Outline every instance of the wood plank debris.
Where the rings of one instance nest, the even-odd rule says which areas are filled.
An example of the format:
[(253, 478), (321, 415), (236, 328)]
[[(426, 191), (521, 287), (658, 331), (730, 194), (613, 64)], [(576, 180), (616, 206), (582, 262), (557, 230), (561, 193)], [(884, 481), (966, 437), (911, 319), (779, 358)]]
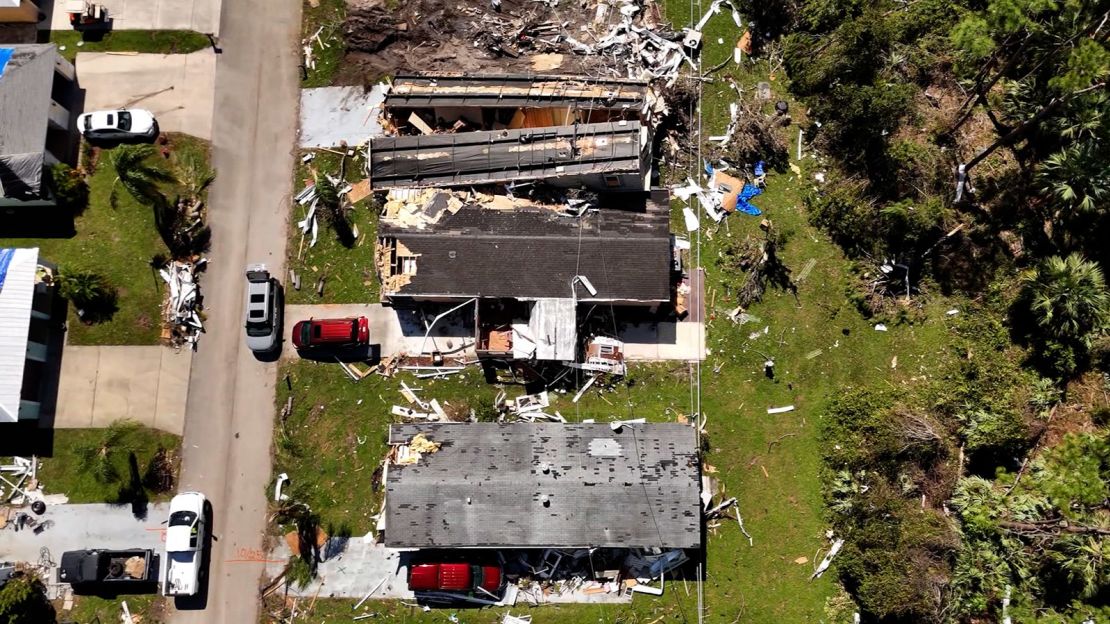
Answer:
[(767, 408), (767, 414), (777, 414), (789, 412), (794, 411), (795, 407), (794, 405), (787, 405), (789, 406)]

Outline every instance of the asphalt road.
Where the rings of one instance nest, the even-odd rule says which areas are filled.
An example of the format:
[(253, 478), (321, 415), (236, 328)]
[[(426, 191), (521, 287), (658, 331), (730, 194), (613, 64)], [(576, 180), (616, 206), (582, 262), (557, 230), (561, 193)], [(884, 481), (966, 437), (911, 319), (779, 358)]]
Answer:
[(213, 503), (212, 541), (207, 588), (196, 599), (178, 600), (171, 621), (175, 624), (246, 624), (258, 621), (258, 586), (264, 566), (262, 551), (266, 507), (265, 492), (270, 478), (270, 455), (276, 363), (259, 362), (244, 344), (242, 320), (245, 285), (243, 273), (247, 263), (265, 262), (276, 276), (284, 275), (285, 233), (291, 190), (299, 91), (298, 46), (301, 0), (236, 0), (223, 2), (219, 44), (223, 51), (217, 63), (213, 125), (213, 164), (218, 174), (209, 195), (209, 220), (213, 233), (210, 262), (201, 283), (207, 320), (190, 376), (184, 435), (181, 490), (202, 490)]

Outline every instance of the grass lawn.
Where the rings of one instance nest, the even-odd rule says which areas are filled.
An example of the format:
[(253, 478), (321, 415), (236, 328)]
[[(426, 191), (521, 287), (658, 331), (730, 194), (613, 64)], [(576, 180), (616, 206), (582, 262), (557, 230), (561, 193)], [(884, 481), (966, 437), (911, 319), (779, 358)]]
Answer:
[(138, 623), (140, 615), (142, 624), (160, 624), (166, 621), (166, 601), (161, 595), (128, 595), (110, 599), (94, 596), (76, 596), (73, 609), (67, 613), (61, 610), (62, 600), (55, 601), (54, 604), (59, 616), (59, 621), (71, 621), (82, 624), (100, 622), (104, 624), (119, 622), (122, 612), (121, 602), (126, 602), (130, 613)]
[[(378, 301), (379, 286), (374, 271), (374, 251), (378, 214), (377, 209), (371, 207), (369, 198), (358, 203), (348, 216), (360, 235), (351, 249), (343, 247), (325, 221), (318, 214), (319, 226), (318, 240), (315, 247), (309, 247), (310, 235), (302, 241), (302, 233), (295, 225), (306, 216), (307, 208), (293, 203), (290, 221), (287, 265), (298, 272), (301, 280), (301, 290), (295, 290), (291, 286), (286, 289), (286, 301), (290, 304), (335, 303), (362, 303)], [(304, 188), (306, 180), (313, 180), (313, 170), (335, 176), (339, 174), (341, 156), (328, 151), (316, 150), (316, 157), (308, 164), (298, 161), (295, 176), (294, 187), (297, 192)], [(345, 160), (344, 177), (349, 182), (356, 182), (365, 178), (364, 157), (360, 154)], [(315, 284), (320, 276), (326, 276), (323, 297), (317, 297)]]
[[(180, 436), (140, 426), (125, 428), (110, 449), (108, 459), (120, 479), (108, 481), (101, 481), (91, 474), (89, 467), (82, 462), (81, 457), (84, 449), (94, 449), (103, 444), (108, 429), (59, 429), (54, 432), (53, 451), (49, 457), (40, 457), (42, 463), (37, 475), (47, 494), (67, 494), (70, 503), (93, 503), (114, 502), (118, 499), (121, 485), (127, 483), (129, 472), (129, 453), (134, 452), (140, 472), (145, 472), (151, 460), (159, 448), (168, 449), (176, 458), (180, 444)], [(150, 500), (169, 500), (173, 495), (148, 492)]]
[(82, 33), (70, 30), (50, 31), (50, 41), (65, 49), (60, 52), (70, 62), (74, 61), (78, 52), (128, 52), (174, 54), (182, 54), (194, 52), (211, 46), (211, 42), (206, 35), (194, 31), (182, 30), (163, 30), (157, 31), (135, 30), (120, 30), (107, 32), (100, 40), (83, 39)]
[[(761, 320), (737, 327), (725, 314), (737, 304), (725, 285), (726, 267), (717, 265), (722, 243), (731, 237), (760, 236), (759, 218), (736, 214), (718, 227), (702, 215), (701, 258), (707, 272), (707, 358), (700, 368), (702, 411), (707, 418), (708, 451), (704, 458), (728, 496), (736, 496), (753, 546), (732, 522), (707, 533), (706, 622), (732, 623), (820, 622), (825, 602), (836, 586), (834, 570), (815, 582), (809, 580), (818, 551), (828, 545), (822, 495), (821, 415), (824, 405), (839, 389), (874, 384), (898, 386), (941, 369), (948, 332), (944, 311), (953, 302), (938, 299), (929, 305), (924, 321), (876, 331), (846, 297), (852, 279), (849, 264), (837, 247), (808, 223), (802, 203), (803, 193), (814, 186), (819, 163), (808, 157), (799, 164), (804, 174), (770, 173), (765, 193), (753, 201), (788, 239), (778, 252), (796, 279), (809, 262), (815, 263), (808, 276), (798, 284), (797, 297), (773, 289), (747, 311)], [(286, 429), (292, 442), (276, 444), (275, 472), (288, 471), (305, 500), (331, 524), (346, 526), (355, 536), (367, 532), (381, 496), (371, 488), (372, 474), (384, 452), (390, 405), (405, 403), (399, 392), (399, 379), (423, 389), (419, 394), (463, 410), (488, 405), (498, 388), (486, 385), (477, 369), (447, 380), (433, 381), (370, 376), (354, 384), (334, 365), (295, 362), (284, 367), (293, 385), (294, 408)], [(694, 412), (690, 368), (684, 363), (633, 366), (626, 384), (609, 393), (592, 388), (577, 405), (566, 395), (555, 395), (552, 408), (571, 420), (643, 417), (666, 422)], [(688, 622), (697, 620), (695, 595), (672, 583), (662, 598), (637, 596), (631, 606), (607, 607), (585, 605), (536, 609), (535, 618), (545, 623)], [(766, 61), (740, 68), (730, 63), (705, 86), (702, 103), (706, 136), (723, 132), (728, 121), (728, 103), (737, 96), (722, 78), (731, 73), (742, 86), (768, 80), (777, 99), (786, 93), (782, 70), (772, 79)], [(711, 19), (704, 35), (703, 65), (708, 68), (731, 56), (739, 32), (726, 13)], [(358, 614), (375, 612), (390, 621), (439, 622), (447, 615), (441, 609), (426, 613), (394, 603), (367, 603)], [(349, 618), (354, 601), (320, 599), (309, 621), (322, 623)], [(503, 610), (458, 611), (461, 622), (498, 623)], [(671, 2), (667, 13), (676, 26), (688, 24), (688, 4)], [(795, 405), (793, 412), (768, 416), (768, 407)], [(763, 361), (774, 358), (775, 379), (764, 376)], [(278, 407), (289, 392), (279, 383)], [(510, 397), (524, 393), (522, 388), (509, 388)], [(684, 228), (676, 208), (676, 232)], [(783, 131), (796, 138), (797, 125)], [(511, 610), (518, 615), (529, 610), (524, 606)]]
[[(302, 39), (313, 36), (319, 31), (320, 38), (328, 47), (324, 48), (318, 43), (312, 41), (315, 68), (307, 68), (302, 75), (302, 87), (306, 88), (330, 86), (339, 70), (345, 51), (342, 29), (346, 13), (346, 0), (319, 0), (315, 7), (307, 0), (303, 3), (302, 32)], [(302, 57), (300, 63), (304, 63), (303, 52), (299, 52)]]
[[(68, 340), (71, 344), (94, 345), (129, 344), (158, 344), (161, 330), (161, 306), (165, 284), (149, 264), (155, 254), (166, 254), (167, 250), (155, 227), (153, 209), (138, 202), (125, 192), (120, 192), (118, 204), (114, 209), (109, 200), (116, 175), (108, 163), (107, 153), (101, 150), (95, 172), (87, 178), (90, 191), (89, 207), (74, 222), (75, 235), (70, 238), (0, 238), (0, 247), (39, 247), (42, 258), (57, 265), (61, 271), (86, 270), (98, 273), (118, 290), (118, 309), (110, 319), (96, 324), (85, 324), (77, 316), (73, 306), (69, 306)], [(209, 148), (207, 142), (187, 135), (172, 135), (170, 145), (175, 152), (200, 151), (207, 157)], [(174, 189), (168, 184), (165, 192), (172, 197)]]

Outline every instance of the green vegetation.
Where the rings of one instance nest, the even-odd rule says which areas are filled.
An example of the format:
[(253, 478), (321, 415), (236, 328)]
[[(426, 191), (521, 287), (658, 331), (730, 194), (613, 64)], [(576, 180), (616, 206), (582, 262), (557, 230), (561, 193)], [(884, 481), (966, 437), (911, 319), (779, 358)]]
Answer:
[(150, 501), (167, 500), (171, 497), (180, 440), (179, 436), (147, 428), (128, 421), (119, 421), (105, 429), (87, 429), (55, 430), (51, 455), (39, 458), (43, 462), (37, 474), (47, 493), (64, 493), (71, 503), (130, 503), (144, 496)]
[(60, 52), (70, 62), (74, 61), (78, 52), (129, 52), (171, 54), (183, 54), (197, 51), (213, 45), (207, 35), (193, 31), (177, 30), (146, 31), (140, 30), (116, 30), (104, 33), (102, 38), (94, 40), (85, 36), (78, 32), (69, 30), (50, 31), (50, 41), (66, 48)]
[(7, 582), (0, 591), (0, 622), (7, 624), (38, 624), (54, 621), (54, 609), (46, 599), (45, 588), (42, 582), (35, 576), (21, 575)]
[[(372, 195), (352, 206), (335, 198), (329, 204), (318, 208), (318, 238), (316, 246), (310, 246), (311, 234), (303, 236), (296, 224), (306, 217), (308, 208), (293, 204), (289, 233), (287, 265), (300, 276), (301, 290), (286, 287), (286, 301), (290, 304), (335, 303), (362, 303), (378, 301), (379, 286), (374, 269), (374, 250), (379, 208)], [(342, 172), (345, 182), (354, 183), (365, 178), (364, 158), (361, 153), (349, 158), (330, 151), (316, 150), (310, 163), (298, 162), (294, 183), (295, 192), (299, 192), (308, 183), (318, 179), (323, 180), (325, 173), (337, 177)], [(325, 277), (323, 297), (317, 296), (316, 285), (319, 277)], [(332, 185), (325, 184), (320, 187), (325, 190)]]
[(344, 20), (346, 16), (346, 0), (319, 0), (315, 5), (307, 0), (303, 3), (302, 37), (307, 38), (319, 33), (319, 38), (329, 47), (325, 48), (315, 41), (311, 42), (315, 68), (304, 68), (302, 75), (302, 88), (331, 86), (340, 69), (341, 63), (345, 54), (345, 47), (342, 31)]
[[(178, 206), (179, 202), (159, 198), (185, 196), (189, 193), (188, 184), (176, 181), (181, 175), (159, 178), (148, 191), (156, 199), (139, 201), (128, 192), (111, 164), (116, 154), (141, 155), (140, 161), (147, 167), (160, 170), (177, 169), (177, 163), (188, 160), (207, 162), (209, 148), (205, 141), (185, 135), (170, 135), (167, 145), (158, 148), (123, 146), (108, 150), (93, 150), (93, 159), (84, 161), (89, 198), (87, 208), (75, 214), (73, 222), (74, 234), (69, 238), (0, 238), (0, 247), (39, 247), (41, 258), (57, 265), (62, 275), (93, 275), (103, 291), (116, 293), (115, 301), (100, 299), (112, 305), (95, 306), (87, 322), (76, 315), (77, 305), (70, 305), (68, 341), (72, 344), (157, 344), (161, 331), (161, 306), (165, 285), (154, 269), (165, 262), (169, 249), (160, 232), (172, 238), (174, 228), (166, 227), (167, 219), (155, 215), (167, 214), (165, 210), (155, 210), (151, 206)], [(203, 247), (207, 227), (193, 229), (189, 243), (193, 247)], [(42, 228), (59, 228), (58, 223), (43, 223)]]
[(63, 621), (72, 621), (80, 624), (100, 622), (105, 624), (118, 621), (122, 612), (121, 601), (126, 600), (130, 612), (138, 622), (140, 616), (142, 624), (161, 624), (166, 621), (166, 599), (156, 595), (129, 595), (118, 598), (106, 598), (90, 595), (76, 596), (73, 609), (63, 615)]

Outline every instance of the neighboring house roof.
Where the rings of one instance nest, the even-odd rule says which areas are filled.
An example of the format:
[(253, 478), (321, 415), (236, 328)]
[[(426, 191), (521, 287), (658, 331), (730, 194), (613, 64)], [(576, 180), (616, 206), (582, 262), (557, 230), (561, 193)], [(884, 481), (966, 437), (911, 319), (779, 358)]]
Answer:
[(17, 197), (40, 194), (41, 188), (45, 147), (57, 52), (54, 44), (23, 44), (0, 46), (0, 52), (10, 50), (10, 57), (0, 70), (0, 185), (2, 196)]
[[(585, 276), (598, 292), (593, 296), (583, 286), (576, 286), (578, 301), (628, 301), (663, 302), (671, 300), (671, 248), (667, 191), (659, 191), (645, 199), (632, 194), (617, 194), (624, 203), (638, 205), (638, 209), (605, 208), (576, 217), (567, 216), (550, 209), (531, 206), (505, 210), (470, 204), (451, 212), (443, 207), (436, 222), (424, 222), (419, 226), (407, 226), (383, 217), (378, 235), (397, 244), (398, 254), (414, 258), (415, 270), (393, 289), (383, 274), (385, 295), (511, 298), (516, 299), (571, 298), (571, 281), (578, 275)], [(446, 200), (446, 190), (431, 204)]]
[(14, 422), (18, 420), (27, 349), (38, 257), (38, 248), (24, 249), (0, 249), (0, 322), (0, 422)]
[(640, 157), (648, 142), (647, 129), (636, 120), (551, 127), (371, 138), (369, 172), (371, 186), (376, 189), (488, 184), (593, 174), (637, 174), (646, 168)]
[(399, 74), (394, 78), (385, 98), (384, 107), (389, 108), (414, 108), (437, 107), (528, 108), (563, 107), (592, 110), (597, 109), (619, 110), (628, 109), (639, 115), (645, 104), (649, 85), (644, 81), (625, 79), (599, 79), (577, 76), (553, 75), (503, 75), (485, 76), (463, 75)]
[(386, 487), (385, 545), (391, 547), (624, 547), (699, 548), (701, 540), (700, 469), (695, 429), (678, 423), (629, 424), (614, 432), (609, 423), (586, 424), (540, 423), (431, 423), (391, 425), (389, 443), (406, 444), (419, 433), (440, 446), (437, 451), (424, 453), (414, 465), (389, 465)]

